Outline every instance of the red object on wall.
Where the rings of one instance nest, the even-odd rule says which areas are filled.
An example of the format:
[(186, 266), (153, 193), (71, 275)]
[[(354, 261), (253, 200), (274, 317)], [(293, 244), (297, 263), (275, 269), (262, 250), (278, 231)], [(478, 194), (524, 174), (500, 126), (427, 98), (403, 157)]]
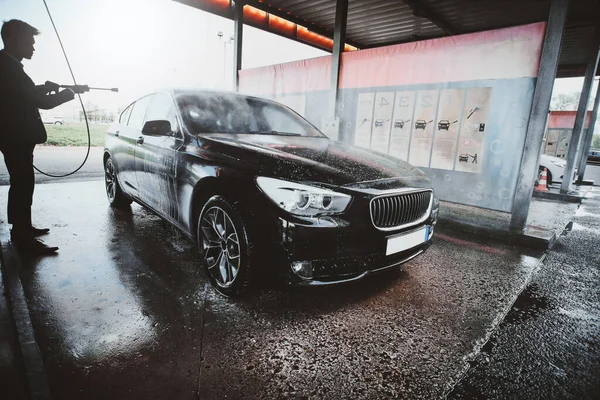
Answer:
[[(577, 111), (550, 111), (550, 117), (548, 123), (548, 129), (573, 129)], [(587, 111), (584, 125), (584, 129), (590, 128), (589, 127), (591, 116), (591, 111)]]

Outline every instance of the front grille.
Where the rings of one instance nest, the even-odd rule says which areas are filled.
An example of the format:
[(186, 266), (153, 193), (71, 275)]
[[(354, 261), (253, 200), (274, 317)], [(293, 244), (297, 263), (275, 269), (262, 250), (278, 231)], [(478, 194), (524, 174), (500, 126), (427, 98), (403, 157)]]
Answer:
[(400, 194), (390, 196), (378, 197), (372, 200), (370, 208), (371, 216), (375, 227), (381, 229), (387, 229), (410, 225), (410, 224), (417, 223), (427, 217), (427, 213), (430, 205), (432, 193), (430, 190), (410, 193)]

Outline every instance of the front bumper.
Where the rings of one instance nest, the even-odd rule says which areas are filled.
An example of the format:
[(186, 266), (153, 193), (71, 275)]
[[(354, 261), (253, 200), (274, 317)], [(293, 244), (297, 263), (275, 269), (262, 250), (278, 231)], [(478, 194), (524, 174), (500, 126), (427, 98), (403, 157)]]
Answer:
[(313, 260), (313, 278), (307, 279), (299, 277), (292, 272), (289, 273), (288, 283), (293, 285), (304, 286), (319, 286), (335, 284), (355, 281), (363, 278), (369, 275), (398, 267), (422, 254), (428, 249), (432, 242), (431, 239), (421, 245), (393, 255), (387, 256), (380, 254), (373, 254), (366, 256)]
[[(286, 284), (304, 286), (327, 285), (357, 280), (377, 272), (396, 267), (418, 256), (428, 249), (432, 241), (434, 228), (437, 221), (437, 208), (434, 208), (429, 216), (424, 222), (400, 230), (382, 231), (375, 228), (371, 220), (367, 200), (362, 204), (353, 204), (343, 216), (331, 216), (320, 218), (300, 218), (281, 212), (273, 204), (264, 204), (265, 208), (258, 207), (259, 201), (253, 202), (255, 213), (250, 219), (244, 218), (248, 222), (248, 234), (253, 247), (254, 264), (260, 266), (265, 273), (276, 276)], [(427, 240), (406, 250), (386, 256), (387, 241), (389, 237), (418, 230), (426, 226), (430, 227)], [(294, 262), (310, 262), (312, 273), (311, 278), (302, 277), (291, 269)]]

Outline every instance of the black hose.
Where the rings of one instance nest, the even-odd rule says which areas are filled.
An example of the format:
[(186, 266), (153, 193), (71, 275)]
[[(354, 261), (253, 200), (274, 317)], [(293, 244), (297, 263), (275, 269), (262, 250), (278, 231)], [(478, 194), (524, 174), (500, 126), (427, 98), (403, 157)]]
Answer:
[[(81, 98), (80, 94), (77, 94), (80, 103), (82, 108), (87, 130), (88, 141), (87, 152), (85, 158), (82, 163), (78, 168), (71, 172), (66, 174), (60, 175), (55, 175), (44, 172), (37, 168), (34, 164), (34, 169), (40, 173), (47, 176), (52, 177), (58, 178), (65, 177), (72, 175), (79, 171), (86, 163), (90, 153), (91, 145), (91, 140), (90, 129), (86, 112), (84, 105)], [(72, 69), (61, 39), (54, 22), (50, 11), (47, 5), (46, 0), (43, 0), (45, 7), (55, 32), (67, 64), (73, 81), (74, 85), (77, 85), (77, 83)]]

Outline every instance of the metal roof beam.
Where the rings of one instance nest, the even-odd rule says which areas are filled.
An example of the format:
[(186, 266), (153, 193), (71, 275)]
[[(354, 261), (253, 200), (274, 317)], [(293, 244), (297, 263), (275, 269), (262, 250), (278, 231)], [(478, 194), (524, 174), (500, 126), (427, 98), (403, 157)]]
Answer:
[(437, 12), (427, 5), (418, 0), (403, 0), (412, 10), (414, 16), (427, 19), (433, 23), (449, 35), (455, 35), (459, 33), (457, 29), (443, 19)]

